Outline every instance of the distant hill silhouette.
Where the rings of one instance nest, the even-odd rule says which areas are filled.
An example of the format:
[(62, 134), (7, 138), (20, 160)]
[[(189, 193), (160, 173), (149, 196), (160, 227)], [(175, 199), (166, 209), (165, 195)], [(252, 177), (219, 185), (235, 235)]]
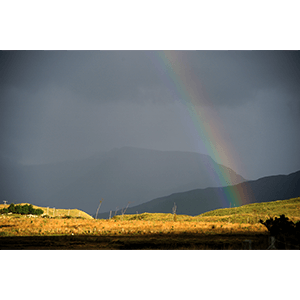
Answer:
[[(300, 171), (286, 175), (282, 175), (265, 177), (255, 180), (244, 182), (231, 187), (196, 189), (190, 191), (172, 194), (168, 196), (157, 198), (148, 202), (127, 209), (126, 214), (131, 214), (147, 212), (152, 213), (171, 213), (175, 201), (177, 208), (177, 214), (185, 214), (194, 216), (209, 211), (224, 207), (220, 196), (230, 194), (230, 191), (237, 189), (244, 192), (249, 193), (250, 203), (257, 203), (288, 199), (298, 197), (300, 196)], [(108, 218), (109, 214), (107, 212), (98, 215), (98, 218)]]
[[(126, 206), (129, 201), (133, 205), (142, 204), (155, 198), (160, 197), (173, 193), (186, 191), (198, 188), (215, 187), (222, 185), (216, 180), (220, 178), (231, 178), (232, 182), (225, 182), (224, 185), (242, 182), (246, 180), (229, 168), (218, 164), (207, 155), (189, 152), (173, 151), (161, 151), (128, 147), (124, 147), (95, 155), (87, 159), (51, 164), (19, 167), (18, 176), (18, 181), (11, 181), (12, 185), (23, 187), (14, 195), (15, 199), (8, 198), (9, 202), (13, 200), (20, 202), (27, 202), (46, 207), (73, 208), (81, 209), (91, 214), (95, 214), (99, 201), (103, 198), (103, 202), (100, 211), (116, 210)], [(9, 190), (5, 192), (9, 195)]]

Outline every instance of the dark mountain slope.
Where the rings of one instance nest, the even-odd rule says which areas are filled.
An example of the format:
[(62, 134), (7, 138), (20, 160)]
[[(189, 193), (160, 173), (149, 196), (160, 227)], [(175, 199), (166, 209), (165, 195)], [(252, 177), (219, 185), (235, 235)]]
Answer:
[[(128, 202), (137, 205), (168, 194), (200, 188), (213, 187), (238, 183), (246, 180), (229, 168), (218, 164), (206, 155), (195, 153), (175, 151), (162, 151), (126, 147), (118, 149), (114, 149), (108, 152), (93, 156), (85, 160), (48, 165), (24, 167), (22, 172), (23, 176), (23, 184), (26, 188), (20, 198), (38, 205), (65, 208), (77, 208), (94, 215), (100, 200), (104, 199), (100, 210), (108, 211), (126, 206)], [(231, 178), (232, 181), (220, 183), (219, 178)]]
[[(283, 175), (264, 177), (257, 180), (249, 181), (238, 184), (234, 186), (230, 186), (221, 188), (215, 188), (197, 189), (186, 192), (172, 194), (168, 196), (155, 199), (140, 205), (132, 207), (127, 209), (126, 213), (130, 214), (147, 212), (152, 213), (171, 213), (174, 202), (177, 204), (177, 213), (179, 214), (198, 215), (204, 212), (220, 208), (229, 207), (228, 202), (226, 207), (222, 199), (228, 195), (235, 194), (235, 191), (243, 191), (248, 194), (249, 199), (249, 203), (265, 202), (288, 199), (298, 197), (300, 196), (300, 171), (287, 175)], [(99, 214), (99, 218), (106, 218), (110, 215), (107, 213)]]

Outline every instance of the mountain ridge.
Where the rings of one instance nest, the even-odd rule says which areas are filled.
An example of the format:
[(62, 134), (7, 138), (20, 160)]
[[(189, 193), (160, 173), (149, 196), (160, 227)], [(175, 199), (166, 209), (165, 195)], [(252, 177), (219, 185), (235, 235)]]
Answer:
[(91, 214), (95, 212), (98, 206), (99, 200), (104, 199), (101, 209), (106, 210), (112, 210), (126, 206), (128, 202), (140, 204), (171, 193), (212, 186), (221, 186), (220, 178), (225, 175), (236, 183), (245, 181), (245, 179), (228, 167), (218, 164), (209, 155), (192, 152), (176, 151), (163, 151), (130, 147), (121, 147), (102, 153), (97, 153), (87, 158), (81, 160), (34, 166), (22, 166), (18, 175), (19, 179), (18, 185), (22, 187), (14, 200), (33, 203), (37, 205), (67, 208), (76, 208), (84, 210)]
[[(202, 189), (196, 189), (184, 192), (177, 193), (173, 193), (167, 196), (157, 198), (137, 206), (129, 207), (126, 211), (127, 214), (142, 213), (146, 212), (151, 213), (171, 213), (175, 201), (177, 208), (177, 214), (185, 214), (193, 216), (213, 210), (222, 208), (229, 208), (229, 205), (225, 207), (219, 196), (229, 194), (230, 189), (236, 189), (242, 191), (246, 191), (250, 192), (248, 196), (250, 201), (242, 204), (268, 202), (293, 198), (300, 196), (300, 170), (286, 175), (273, 175), (260, 178), (256, 180), (245, 181), (236, 185), (224, 187), (210, 187)], [(98, 214), (98, 218), (108, 218), (108, 212)]]

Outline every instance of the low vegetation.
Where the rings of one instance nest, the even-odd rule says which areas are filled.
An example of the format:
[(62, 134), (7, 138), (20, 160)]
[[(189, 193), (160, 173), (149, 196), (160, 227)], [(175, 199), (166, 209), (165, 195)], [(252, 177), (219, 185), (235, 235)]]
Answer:
[(76, 218), (89, 219), (93, 219), (93, 217), (82, 211), (77, 209), (59, 209), (47, 207), (41, 207), (34, 205), (26, 203), (20, 203), (22, 204), (14, 205), (15, 204), (6, 205), (0, 204), (0, 214), (5, 215), (9, 214), (7, 215), (13, 218), (14, 217), (19, 217), (14, 214), (18, 214), (18, 213), (11, 211), (6, 212), (8, 211), (7, 210), (10, 206), (19, 207), (32, 207), (32, 209), (43, 211), (40, 215), (44, 218)]
[(0, 210), (0, 214), (9, 214), (7, 213), (26, 215), (30, 214), (33, 215), (38, 215), (38, 216), (44, 213), (45, 212), (41, 209), (40, 208), (36, 209), (30, 204), (29, 206), (28, 204), (22, 205), (14, 205), (12, 202), (6, 209), (6, 207)]
[(279, 216), (283, 214), (295, 223), (300, 220), (300, 198), (264, 203), (251, 204), (229, 209), (220, 209), (202, 214), (194, 217), (185, 215), (176, 215), (176, 220), (174, 220), (174, 213), (167, 214), (161, 213), (147, 213), (127, 215), (117, 215), (112, 218), (107, 220), (101, 219), (95, 219), (83, 212), (78, 210), (55, 210), (47, 208), (40, 208), (45, 212), (41, 216), (35, 217), (28, 215), (22, 215), (10, 213), (3, 213), (0, 216), (0, 237), (19, 236), (84, 236), (107, 237), (136, 237), (143, 236), (148, 239), (152, 236), (163, 237), (191, 235), (197, 236), (202, 235), (221, 238), (227, 235), (240, 235), (242, 236), (269, 235), (268, 230), (262, 223), (271, 217)]
[(277, 249), (285, 249), (288, 244), (289, 248), (294, 247), (291, 249), (299, 249), (300, 243), (300, 221), (295, 223), (290, 220), (283, 213), (279, 218), (275, 217), (275, 219), (271, 218), (264, 221), (260, 220), (260, 223), (264, 225), (267, 228), (274, 240), (274, 247), (276, 242)]
[(229, 221), (241, 223), (258, 223), (260, 219), (264, 221), (270, 218), (278, 217), (283, 214), (287, 217), (294, 222), (300, 221), (300, 197), (287, 200), (281, 200), (269, 202), (257, 203), (250, 204), (239, 207), (223, 209), (219, 209), (202, 214), (198, 217), (206, 218), (206, 221), (212, 220), (225, 221)]

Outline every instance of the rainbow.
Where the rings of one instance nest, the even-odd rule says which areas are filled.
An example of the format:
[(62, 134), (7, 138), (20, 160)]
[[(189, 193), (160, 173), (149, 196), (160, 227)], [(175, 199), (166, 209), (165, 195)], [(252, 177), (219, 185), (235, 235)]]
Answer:
[[(184, 55), (179, 51), (159, 51), (155, 53), (154, 62), (165, 83), (172, 92), (176, 99), (180, 99), (181, 103), (188, 113), (189, 123), (193, 125), (192, 132), (195, 128), (198, 135), (195, 140), (200, 140), (207, 152), (215, 161), (232, 169), (238, 171), (235, 161), (238, 157), (230, 143), (224, 132), (222, 132), (223, 128), (221, 121), (216, 110), (213, 106), (212, 101), (209, 101), (204, 88), (196, 74), (193, 73), (192, 68), (188, 68), (188, 63), (186, 63)], [(219, 188), (218, 193), (222, 207), (229, 207), (238, 206), (253, 202), (253, 196), (252, 191), (243, 184), (233, 185), (233, 179), (228, 172), (224, 173), (222, 168), (212, 170), (212, 167), (207, 167), (208, 171), (217, 183), (224, 188)], [(186, 115), (183, 119), (187, 120)]]

